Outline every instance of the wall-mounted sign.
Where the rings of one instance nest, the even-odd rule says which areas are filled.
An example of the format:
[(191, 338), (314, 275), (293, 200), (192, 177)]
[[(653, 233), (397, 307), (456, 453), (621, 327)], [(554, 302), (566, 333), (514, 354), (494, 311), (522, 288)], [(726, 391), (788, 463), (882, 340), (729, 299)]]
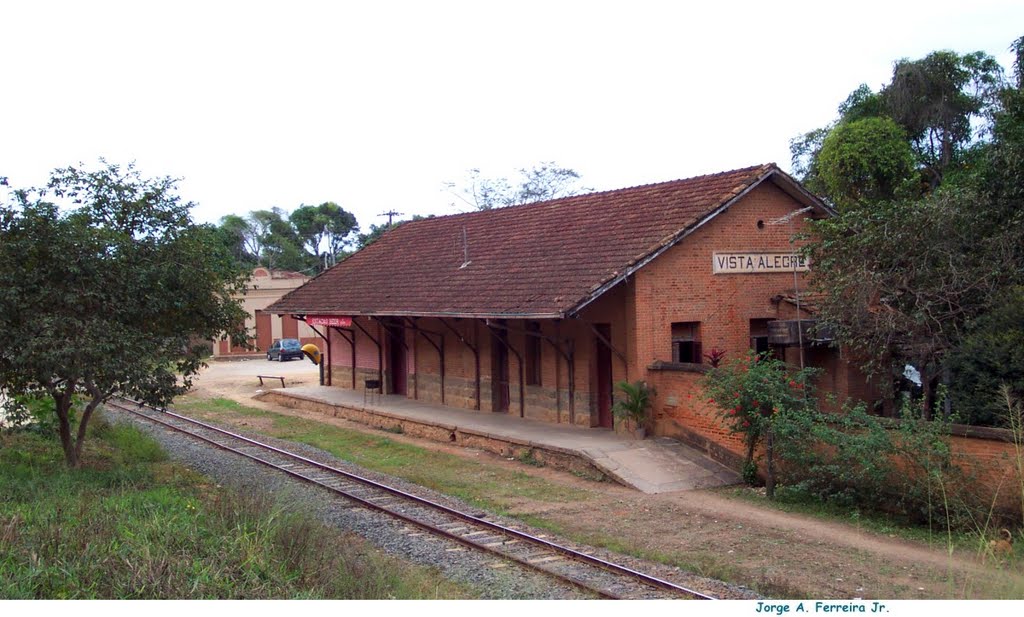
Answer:
[(713, 273), (720, 274), (790, 272), (804, 272), (809, 270), (809, 260), (804, 256), (793, 253), (713, 253)]
[(306, 323), (312, 326), (343, 327), (352, 327), (352, 318), (348, 316), (337, 316), (315, 315), (306, 316)]

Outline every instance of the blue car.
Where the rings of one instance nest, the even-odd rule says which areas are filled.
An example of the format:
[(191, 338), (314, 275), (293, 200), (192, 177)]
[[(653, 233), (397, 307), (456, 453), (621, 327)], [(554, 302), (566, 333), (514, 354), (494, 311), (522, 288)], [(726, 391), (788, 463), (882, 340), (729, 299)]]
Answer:
[(281, 362), (293, 359), (302, 359), (304, 356), (301, 346), (300, 341), (296, 339), (282, 339), (274, 342), (267, 352), (267, 360), (270, 361), (276, 360)]

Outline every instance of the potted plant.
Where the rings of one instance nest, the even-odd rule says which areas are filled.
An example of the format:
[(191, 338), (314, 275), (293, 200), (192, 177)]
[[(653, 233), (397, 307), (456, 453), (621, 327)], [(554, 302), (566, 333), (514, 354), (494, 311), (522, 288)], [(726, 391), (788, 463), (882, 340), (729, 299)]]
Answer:
[(626, 422), (627, 426), (634, 436), (641, 440), (645, 437), (648, 413), (655, 390), (644, 381), (639, 381), (632, 383), (624, 380), (616, 384), (616, 387), (624, 396), (613, 405), (612, 410), (616, 418)]

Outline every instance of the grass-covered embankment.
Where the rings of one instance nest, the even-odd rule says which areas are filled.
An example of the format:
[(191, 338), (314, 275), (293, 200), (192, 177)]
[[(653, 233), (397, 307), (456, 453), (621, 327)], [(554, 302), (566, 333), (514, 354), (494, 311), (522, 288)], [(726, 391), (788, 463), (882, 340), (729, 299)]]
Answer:
[(28, 432), (0, 436), (0, 599), (35, 598), (330, 598), (347, 599), (465, 597), (467, 593), (442, 580), (437, 574), (381, 556), (360, 539), (322, 525), (300, 512), (286, 511), (263, 498), (237, 494), (209, 483), (205, 478), (167, 460), (159, 445), (133, 427), (96, 422), (80, 469), (67, 470), (56, 439)]

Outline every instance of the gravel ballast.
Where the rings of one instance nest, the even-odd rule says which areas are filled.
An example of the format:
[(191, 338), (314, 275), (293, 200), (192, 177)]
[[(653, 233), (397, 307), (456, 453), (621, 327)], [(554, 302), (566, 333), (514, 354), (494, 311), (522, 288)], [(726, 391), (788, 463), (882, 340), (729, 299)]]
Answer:
[[(160, 443), (172, 460), (186, 465), (223, 486), (249, 493), (262, 493), (289, 508), (311, 514), (326, 525), (361, 536), (384, 552), (421, 566), (436, 568), (445, 578), (473, 589), (483, 599), (582, 599), (591, 597), (580, 590), (514, 564), (470, 550), (449, 541), (431, 536), (381, 513), (353, 505), (343, 498), (294, 479), (280, 472), (129, 415), (108, 410), (106, 415), (113, 421), (127, 421), (136, 424)], [(278, 440), (262, 435), (247, 435), (253, 438), (334, 467), (357, 474), (466, 512), (480, 511), (452, 498), (396, 478), (361, 468), (308, 445)], [(677, 568), (644, 563), (597, 549), (594, 554), (698, 590), (717, 597), (750, 599), (756, 596), (749, 590), (681, 572)], [(503, 520), (488, 513), (487, 519), (501, 524), (523, 528), (521, 523)], [(572, 543), (548, 538), (567, 545)]]

